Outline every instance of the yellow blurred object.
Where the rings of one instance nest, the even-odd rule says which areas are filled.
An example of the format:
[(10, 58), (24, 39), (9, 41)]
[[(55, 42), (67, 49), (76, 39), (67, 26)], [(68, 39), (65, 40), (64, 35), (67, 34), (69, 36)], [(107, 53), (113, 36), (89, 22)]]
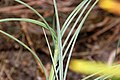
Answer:
[(99, 7), (111, 13), (113, 13), (119, 15), (120, 15), (120, 1), (116, 0), (100, 0), (99, 3)]
[(97, 63), (95, 62), (88, 61), (76, 59), (72, 59), (70, 63), (69, 69), (77, 73), (91, 74), (98, 73), (98, 75), (112, 75), (116, 77), (119, 77), (120, 75), (120, 65), (113, 66), (109, 66), (106, 64), (105, 64), (98, 62)]

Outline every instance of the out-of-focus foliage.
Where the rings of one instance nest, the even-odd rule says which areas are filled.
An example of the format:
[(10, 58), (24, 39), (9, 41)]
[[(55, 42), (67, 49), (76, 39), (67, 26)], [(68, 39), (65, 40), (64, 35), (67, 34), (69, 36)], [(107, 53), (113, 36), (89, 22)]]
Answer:
[(99, 3), (99, 7), (111, 13), (113, 13), (119, 15), (120, 15), (120, 1), (118, 0), (100, 0)]
[(73, 71), (78, 73), (91, 74), (95, 74), (96, 73), (98, 75), (107, 75), (105, 76), (110, 75), (115, 77), (119, 77), (120, 73), (120, 65), (109, 66), (106, 64), (98, 62), (88, 61), (76, 59), (72, 59), (70, 63), (69, 69)]

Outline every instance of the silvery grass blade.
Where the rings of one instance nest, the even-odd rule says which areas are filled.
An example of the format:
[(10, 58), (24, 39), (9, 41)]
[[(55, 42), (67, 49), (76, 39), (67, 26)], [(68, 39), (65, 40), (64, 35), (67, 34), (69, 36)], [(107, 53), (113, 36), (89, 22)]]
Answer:
[(56, 69), (56, 64), (54, 60), (50, 46), (46, 33), (44, 29), (45, 28), (42, 28), (44, 33), (45, 37), (48, 47), (52, 61), (55, 74), (56, 79), (58, 80), (58, 77)]
[(111, 75), (106, 76), (106, 78), (103, 74), (103, 76), (101, 76), (95, 79), (96, 80), (105, 80), (111, 77)]
[(105, 75), (101, 75), (103, 76), (100, 76), (93, 80), (106, 80), (102, 78), (106, 77), (105, 76)]
[[(83, 9), (81, 13), (77, 19), (77, 20), (73, 26), (71, 31), (69, 33), (66, 39), (65, 38), (65, 42), (63, 44), (63, 49), (67, 43), (70, 36), (74, 28), (77, 24), (77, 23), (82, 15), (83, 15), (84, 12), (87, 8), (91, 1), (92, 0), (89, 0), (89, 1)], [(67, 46), (67, 47), (64, 53), (63, 58), (64, 59), (70, 47), (75, 36), (72, 38), (71, 39), (68, 45)]]
[[(69, 39), (72, 34), (73, 31), (80, 20), (83, 14), (89, 5), (91, 1), (92, 0), (89, 0), (89, 1), (84, 7), (80, 14), (76, 20), (69, 33), (68, 34), (68, 35), (63, 44), (63, 49), (67, 43)], [(65, 53), (64, 55), (66, 55)]]
[[(51, 28), (47, 22), (43, 17), (40, 13), (39, 15), (39, 12), (27, 4), (23, 2), (20, 0), (14, 0), (24, 5), (30, 9), (35, 13), (37, 14), (35, 15), (37, 15), (41, 18), (48, 28), (49, 29), (52, 36), (53, 42), (55, 45), (56, 39), (57, 38), (56, 35), (55, 31)], [(51, 53), (50, 52), (50, 54), (51, 54)]]
[(73, 20), (75, 17), (84, 6), (87, 2), (89, 0), (83, 0), (72, 12), (68, 17), (64, 23), (62, 27), (61, 32), (62, 36), (63, 36), (65, 32), (70, 25)]
[(109, 58), (108, 62), (108, 66), (109, 64), (111, 66), (114, 62), (116, 56), (119, 52), (118, 53), (118, 49), (120, 45), (120, 38), (119, 36), (119, 40), (118, 40), (116, 49), (115, 53), (111, 55), (112, 57), (113, 58)]
[[(55, 43), (55, 39), (56, 39), (56, 34), (55, 34), (55, 31), (51, 28), (47, 22), (43, 17), (41, 14), (39, 14), (39, 12), (27, 4), (20, 0), (15, 0), (16, 2), (20, 3), (26, 6), (27, 7), (32, 10), (34, 13), (36, 13), (36, 15), (38, 15), (43, 21), (46, 24), (47, 28), (48, 28), (52, 35), (53, 42)], [(52, 55), (52, 52), (50, 51), (51, 48), (50, 48), (50, 45), (49, 46), (50, 55)], [(54, 59), (52, 58), (53, 56), (51, 56), (51, 59)], [(56, 66), (53, 64), (53, 66)], [(54, 63), (53, 60), (52, 61)], [(46, 38), (46, 36), (45, 37)], [(47, 40), (47, 39), (46, 39)], [(47, 41), (48, 42), (48, 41)], [(55, 68), (54, 68), (55, 69)], [(57, 76), (56, 77), (57, 77)]]
[[(58, 43), (56, 43), (55, 46), (54, 55), (54, 59), (56, 66), (58, 65), (57, 63), (58, 61), (58, 56), (59, 58), (58, 54), (59, 56), (58, 51), (59, 51), (58, 47)], [(49, 80), (55, 80), (54, 71), (53, 67), (52, 66), (50, 73)], [(58, 72), (58, 67), (57, 69), (57, 74)]]
[(96, 0), (92, 6), (90, 8), (82, 20), (78, 27), (73, 36), (75, 35), (75, 37), (71, 46), (71, 47), (68, 57), (66, 66), (64, 74), (64, 80), (66, 80), (66, 77), (69, 64), (72, 53), (73, 49), (74, 46), (79, 33), (86, 19), (90, 12), (96, 4), (97, 4), (98, 0)]
[(55, 34), (53, 33), (55, 33), (53, 29), (52, 28), (48, 28), (44, 23), (33, 19), (23, 18), (7, 18), (5, 19), (0, 19), (0, 23), (1, 22), (14, 21), (20, 21), (29, 22), (40, 26), (41, 27), (42, 27), (50, 31), (50, 29), (53, 34), (54, 36)]
[(59, 80), (63, 80), (63, 65), (62, 52), (63, 52), (62, 49), (62, 44), (61, 35), (60, 24), (58, 12), (56, 1), (57, 0), (53, 0), (55, 12), (56, 20), (57, 30), (58, 40), (58, 44), (59, 52), (58, 50), (59, 56), (58, 54), (59, 58), (59, 67), (60, 65), (59, 72)]
[[(39, 26), (49, 30), (49, 28), (43, 22), (40, 22), (41, 21), (33, 20), (33, 19), (27, 19), (27, 18), (7, 18), (7, 19), (0, 19), (0, 22), (7, 22), (7, 21), (24, 21), (24, 22), (29, 22), (40, 26)], [(50, 49), (52, 49), (50, 48), (50, 45), (48, 47), (50, 51), (51, 59), (53, 59), (52, 53)], [(56, 66), (55, 63), (53, 62), (53, 60), (52, 61), (53, 62), (53, 66)], [(52, 28), (51, 29), (52, 31), (54, 31), (54, 30), (52, 30)], [(53, 32), (53, 33), (55, 33)], [(54, 68), (55, 69), (55, 68)], [(56, 71), (56, 70), (55, 71)], [(57, 74), (57, 73), (56, 73)], [(57, 76), (56, 77), (57, 77)]]
[(104, 75), (100, 76), (93, 80), (108, 80), (106, 79), (110, 78), (116, 74), (118, 72), (107, 75)]
[[(50, 75), (49, 76), (51, 76), (49, 79), (50, 80), (50, 78), (52, 79), (55, 80), (55, 78), (58, 80), (58, 74), (57, 77), (56, 76), (54, 76), (54, 74), (56, 75), (58, 73), (58, 70), (55, 71), (55, 69), (53, 69), (54, 65), (51, 66), (51, 71), (50, 71)], [(57, 43), (53, 43), (54, 44), (54, 48), (56, 48), (54, 52), (54, 62), (55, 62), (55, 68), (58, 69), (56, 68), (57, 65), (57, 61), (58, 61), (58, 51), (57, 51), (57, 48), (58, 46), (56, 47), (56, 45)], [(56, 23), (55, 23), (55, 15), (53, 16), (53, 23), (52, 26), (55, 31), (55, 26), (57, 26), (55, 25)], [(57, 53), (57, 54), (56, 53)], [(55, 73), (54, 73), (55, 72)]]
[(56, 36), (55, 31), (50, 27), (48, 28), (45, 24), (45, 23), (32, 19), (24, 18), (7, 18), (5, 19), (0, 19), (0, 22), (15, 21), (20, 21), (29, 22), (40, 26), (41, 27), (42, 27), (50, 31), (55, 38)]
[(80, 80), (86, 80), (94, 76), (99, 74), (103, 71), (105, 71), (103, 70), (101, 71), (99, 71), (86, 77)]
[[(109, 78), (112, 78), (117, 72), (110, 74), (102, 78), (102, 80), (107, 80)], [(119, 66), (120, 68), (120, 65), (116, 65)], [(117, 66), (116, 68), (118, 68)], [(112, 80), (113, 79), (111, 79), (111, 80)]]
[(13, 36), (1, 30), (0, 29), (0, 33), (1, 33), (16, 41), (17, 42), (29, 51), (31, 52), (31, 53), (37, 60), (40, 64), (41, 67), (44, 72), (46, 79), (47, 80), (48, 80), (48, 76), (44, 67), (41, 61), (34, 51), (29, 48), (29, 47), (19, 40)]
[(52, 30), (54, 29), (51, 29), (51, 28), (47, 22), (43, 17), (40, 13), (39, 15), (39, 12), (27, 4), (20, 0), (14, 0), (17, 2), (22, 4), (30, 9), (35, 13), (37, 14), (35, 15), (37, 15), (42, 19), (46, 26), (46, 28), (47, 26), (49, 30), (50, 28), (50, 32), (53, 40), (55, 43), (56, 36), (54, 31), (54, 34)]
[[(77, 14), (82, 8), (88, 0), (85, 0), (81, 2), (73, 11), (66, 20), (65, 23), (64, 23), (62, 28), (61, 31), (62, 36), (63, 36), (65, 29), (66, 28), (68, 27), (73, 20), (74, 18)], [(58, 69), (59, 69), (58, 67), (57, 71), (58, 73)], [(68, 26), (66, 26), (66, 25), (67, 25)]]
[[(100, 74), (106, 70), (104, 69), (102, 69), (102, 70), (90, 75), (80, 80), (86, 80), (92, 77)], [(116, 71), (118, 67), (119, 69), (120, 65), (115, 65), (113, 66), (112, 67), (112, 68), (116, 68)], [(109, 77), (114, 75), (118, 72), (111, 74), (110, 73)], [(104, 76), (105, 78), (105, 75), (103, 75)], [(108, 76), (106, 76), (106, 77), (107, 77)]]

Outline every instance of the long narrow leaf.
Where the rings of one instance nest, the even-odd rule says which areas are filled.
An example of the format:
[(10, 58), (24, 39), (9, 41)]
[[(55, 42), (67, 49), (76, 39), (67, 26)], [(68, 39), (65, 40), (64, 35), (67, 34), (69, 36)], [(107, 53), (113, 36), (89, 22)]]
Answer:
[(37, 14), (35, 15), (37, 15), (42, 19), (46, 26), (50, 31), (52, 36), (53, 41), (55, 41), (56, 37), (55, 32), (53, 34), (53, 31), (47, 22), (43, 17), (40, 13), (39, 15), (39, 12), (27, 4), (20, 0), (15, 0), (15, 1), (24, 5), (30, 9), (35, 13)]
[(83, 0), (73, 11), (68, 17), (62, 27), (61, 32), (62, 36), (63, 36), (65, 32), (70, 25), (70, 24), (78, 13), (83, 7), (87, 2), (89, 0)]
[(56, 0), (53, 0), (55, 11), (56, 18), (57, 28), (58, 42), (59, 53), (58, 51), (59, 55), (59, 65), (60, 67), (59, 72), (59, 76), (60, 80), (63, 80), (63, 64), (62, 53), (63, 55), (62, 50), (62, 43), (61, 36), (60, 25), (60, 21), (59, 20), (57, 7)]
[[(77, 29), (76, 31), (72, 37), (68, 45), (67, 46), (67, 47), (64, 53), (63, 58), (64, 59), (69, 49), (71, 44), (72, 44), (73, 40), (74, 39), (77, 32)], [(68, 40), (68, 36), (63, 45), (63, 49), (64, 48)], [(87, 5), (87, 6), (83, 8), (86, 9), (86, 7), (90, 4), (91, 0), (90, 0)], [(79, 28), (83, 27), (79, 25), (79, 27), (77, 28)], [(83, 14), (78, 15), (81, 16)], [(84, 21), (82, 21), (80, 24), (82, 23), (83, 24), (82, 22)], [(79, 19), (78, 18), (78, 20), (79, 20)], [(70, 32), (71, 34), (71, 31)]]
[(42, 69), (44, 72), (46, 79), (47, 80), (48, 80), (48, 76), (44, 67), (41, 61), (34, 51), (32, 51), (29, 47), (19, 40), (11, 35), (1, 30), (0, 29), (0, 33), (1, 33), (5, 35), (14, 40), (24, 47), (31, 52), (31, 53), (37, 60), (40, 64)]
[[(84, 18), (82, 20), (77, 29), (72, 37), (72, 39), (71, 39), (69, 44), (68, 45), (68, 49), (67, 48), (65, 52), (67, 53), (67, 50), (69, 49), (70, 45), (75, 37), (75, 35), (79, 36), (78, 35), (81, 29), (83, 24), (84, 24), (84, 22), (86, 19), (88, 15), (92, 9), (98, 1), (99, 0), (95, 0), (97, 1), (94, 3), (86, 14)], [(63, 59), (65, 56), (64, 54)], [(72, 45), (73, 45), (73, 44), (72, 43)], [(71, 49), (70, 48), (70, 50), (71, 50)]]
[(48, 47), (52, 61), (55, 74), (57, 80), (58, 80), (58, 77), (56, 69), (56, 64), (54, 60), (52, 52), (50, 47), (50, 43), (49, 42), (45, 31), (44, 28), (42, 28), (44, 33), (45, 37)]
[(7, 18), (5, 19), (0, 19), (0, 23), (1, 22), (14, 21), (22, 21), (29, 22), (34, 24), (39, 25), (39, 26), (49, 30), (49, 32), (50, 30), (55, 37), (56, 35), (53, 29), (52, 28), (48, 28), (44, 23), (33, 19), (23, 18)]
[(100, 76), (94, 79), (95, 80), (104, 80), (103, 77), (104, 79), (105, 75), (101, 75), (103, 76)]
[(36, 20), (25, 18), (8, 18), (4, 19), (0, 19), (0, 22), (4, 22), (13, 21), (20, 21), (29, 22), (43, 27), (46, 29), (48, 29), (46, 25), (42, 22)]
[(48, 27), (49, 25), (46, 21), (40, 13), (39, 15), (39, 12), (32, 7), (27, 4), (24, 2), (20, 0), (14, 0), (17, 2), (21, 4), (22, 4), (30, 9), (35, 13), (37, 14), (35, 15), (38, 15), (44, 22)]
[[(58, 43), (56, 41), (55, 45), (54, 58), (55, 65), (57, 66), (58, 59), (59, 55), (58, 57), (59, 53)], [(49, 75), (49, 80), (55, 80), (54, 72), (55, 72), (53, 68), (54, 67), (51, 67), (50, 76)], [(56, 72), (58, 73), (58, 68)]]
[(80, 19), (87, 8), (91, 1), (92, 0), (89, 0), (89, 1), (85, 6), (80, 14), (72, 27), (69, 33), (68, 34), (68, 35), (64, 42), (63, 47), (64, 48), (68, 41), (72, 33)]
[(66, 75), (68, 68), (68, 67), (72, 53), (73, 49), (74, 46), (79, 33), (83, 25), (83, 24), (87, 17), (90, 12), (99, 0), (96, 0), (89, 10), (88, 11), (84, 17), (79, 25), (77, 31), (76, 29), (75, 35), (76, 35), (70, 50), (67, 62), (64, 74), (64, 80), (66, 79)]

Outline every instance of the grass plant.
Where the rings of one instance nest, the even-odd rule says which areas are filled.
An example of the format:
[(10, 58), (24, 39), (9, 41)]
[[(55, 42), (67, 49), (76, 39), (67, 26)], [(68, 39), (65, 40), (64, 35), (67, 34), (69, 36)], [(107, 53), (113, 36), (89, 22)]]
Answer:
[[(93, 8), (97, 3), (100, 0), (95, 0), (95, 2), (93, 4), (91, 3), (93, 0), (83, 0), (71, 13), (63, 24), (63, 25), (60, 24), (59, 15), (58, 9), (57, 6), (56, 0), (53, 0), (54, 8), (55, 19), (54, 26), (55, 26), (57, 30), (49, 25), (46, 20), (42, 17), (42, 15), (38, 13), (35, 9), (27, 4), (21, 0), (14, 0), (17, 2), (25, 6), (34, 12), (42, 21), (32, 19), (24, 18), (12, 18), (0, 19), (0, 22), (15, 21), (20, 21), (29, 22), (40, 26), (43, 30), (44, 36), (45, 34), (46, 43), (47, 43), (51, 58), (52, 62), (52, 65), (51, 70), (49, 75), (47, 74), (43, 64), (34, 51), (33, 51), (25, 44), (13, 36), (1, 30), (0, 29), (0, 33), (1, 33), (16, 41), (17, 42), (25, 48), (31, 52), (31, 53), (37, 60), (40, 64), (44, 72), (46, 79), (47, 80), (66, 80), (66, 78), (70, 61), (73, 49), (76, 42), (78, 36), (84, 24), (87, 17)], [(53, 43), (54, 43), (54, 47), (53, 51), (51, 47), (45, 31), (44, 29), (48, 29), (46, 30), (50, 31)], [(100, 79), (104, 80), (109, 77), (113, 75), (112, 74), (106, 75), (107, 72), (103, 71), (103, 72), (102, 76), (99, 77), (94, 80), (98, 80)], [(91, 70), (96, 73), (91, 73), (91, 75), (81, 80), (86, 80), (93, 76), (96, 76), (94, 75), (99, 74), (99, 70), (97, 73), (97, 70)], [(68, 36), (64, 39), (64, 43), (63, 41), (62, 43), (63, 37), (65, 33), (68, 28), (68, 27), (72, 29), (67, 34)], [(64, 62), (63, 64), (65, 58), (68, 53), (67, 62), (65, 68), (63, 66)], [(86, 66), (86, 68), (92, 67), (90, 66), (92, 65), (87, 65), (87, 67), (84, 60), (83, 63), (84, 65), (81, 66)], [(75, 22), (73, 25), (72, 24), (73, 20), (74, 20), (76, 16), (77, 18)], [(99, 65), (100, 64), (95, 64), (94, 68), (95, 67)], [(104, 71), (104, 69), (106, 70), (106, 68), (103, 68)], [(76, 27), (77, 25), (77, 29), (75, 29)], [(70, 27), (71, 25), (72, 25), (72, 27)], [(74, 33), (72, 32), (75, 31)], [(109, 72), (111, 73), (110, 70)], [(114, 73), (113, 71), (112, 73)], [(86, 15), (83, 15), (84, 14)], [(88, 71), (89, 73), (89, 70)]]

